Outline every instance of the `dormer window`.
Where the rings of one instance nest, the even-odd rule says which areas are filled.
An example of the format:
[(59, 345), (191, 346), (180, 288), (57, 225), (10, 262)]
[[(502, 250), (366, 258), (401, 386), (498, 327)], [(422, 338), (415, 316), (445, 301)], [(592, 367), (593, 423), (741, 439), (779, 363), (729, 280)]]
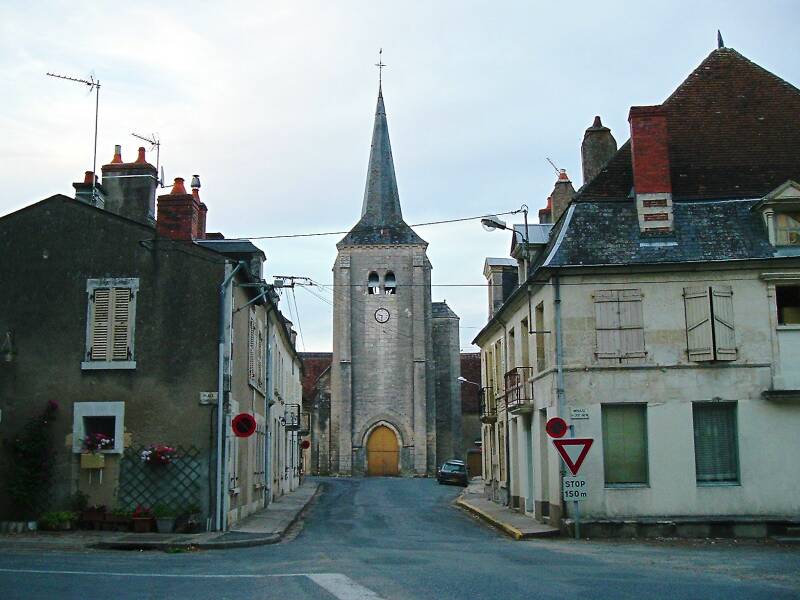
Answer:
[(760, 212), (767, 228), (770, 243), (775, 247), (788, 246), (800, 246), (800, 184), (789, 180), (768, 194), (752, 207)]
[(376, 272), (370, 272), (368, 277), (367, 292), (370, 295), (376, 295), (380, 294), (380, 290), (379, 277)]
[(396, 292), (396, 279), (394, 274), (391, 271), (386, 274), (384, 281), (384, 289), (386, 295), (394, 295)]

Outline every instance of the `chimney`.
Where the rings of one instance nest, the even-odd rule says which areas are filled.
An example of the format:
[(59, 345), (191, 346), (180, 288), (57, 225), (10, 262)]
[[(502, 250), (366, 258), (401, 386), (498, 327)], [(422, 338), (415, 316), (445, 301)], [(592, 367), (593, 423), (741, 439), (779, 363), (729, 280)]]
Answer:
[(635, 106), (630, 108), (629, 119), (631, 131), (631, 144), (634, 188), (640, 231), (659, 234), (671, 233), (673, 229), (672, 194), (668, 145), (668, 127), (666, 114), (662, 106)]
[(197, 187), (192, 189), (192, 193), (187, 193), (183, 178), (178, 177), (174, 179), (174, 184), (170, 193), (158, 196), (158, 218), (156, 224), (157, 235), (175, 240), (205, 239), (205, 216), (207, 209), (199, 199), (199, 177), (197, 181)]
[(487, 280), (488, 298), (488, 314), (490, 320), (494, 315), (507, 300), (510, 296), (519, 286), (519, 268), (515, 260), (502, 258), (487, 258), (484, 267), (484, 276)]
[(546, 208), (541, 209), (538, 211), (539, 221), (540, 224), (549, 224), (553, 222), (552, 217), (552, 196), (548, 196)]
[(156, 168), (146, 161), (144, 148), (139, 148), (137, 160), (131, 163), (123, 163), (121, 146), (116, 144), (113, 160), (109, 163), (102, 166), (102, 180), (105, 193), (105, 209), (127, 218), (152, 226), (155, 220), (155, 195), (158, 182)]
[(76, 182), (72, 184), (75, 189), (75, 199), (98, 208), (103, 209), (105, 205), (106, 190), (96, 181), (96, 177), (92, 171), (85, 171), (84, 182)]
[(574, 197), (576, 192), (569, 178), (564, 169), (560, 169), (559, 175), (557, 181), (551, 194), (552, 202), (552, 223), (557, 222), (561, 216), (566, 210)]
[(191, 184), (192, 194), (195, 200), (199, 203), (200, 211), (198, 218), (198, 222), (197, 239), (206, 239), (206, 225), (207, 207), (204, 203), (200, 201), (199, 192), (201, 185), (199, 175), (195, 174), (192, 178)]
[(595, 116), (592, 126), (586, 129), (581, 148), (583, 179), (583, 185), (589, 183), (605, 166), (617, 151), (617, 144), (609, 128), (602, 125), (600, 116)]

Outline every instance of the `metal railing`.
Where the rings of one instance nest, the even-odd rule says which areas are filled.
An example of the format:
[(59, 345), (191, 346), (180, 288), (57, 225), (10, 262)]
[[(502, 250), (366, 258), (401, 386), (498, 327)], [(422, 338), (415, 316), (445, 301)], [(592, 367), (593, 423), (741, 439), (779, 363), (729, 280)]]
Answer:
[(481, 388), (480, 393), (480, 421), (485, 424), (494, 424), (497, 420), (497, 413), (496, 404), (494, 400), (494, 394), (492, 390), (488, 388)]
[(534, 398), (533, 387), (529, 380), (533, 375), (533, 367), (514, 367), (506, 373), (504, 377), (506, 394), (506, 404), (509, 410), (514, 410), (533, 403)]

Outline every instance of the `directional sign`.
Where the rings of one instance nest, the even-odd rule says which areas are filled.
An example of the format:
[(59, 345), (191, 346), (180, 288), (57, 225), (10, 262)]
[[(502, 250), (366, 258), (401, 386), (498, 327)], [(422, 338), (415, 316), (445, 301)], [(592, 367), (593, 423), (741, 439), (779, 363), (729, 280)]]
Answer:
[(580, 501), (588, 499), (588, 486), (584, 477), (564, 477), (562, 481), (562, 487), (563, 499), (566, 501)]
[(561, 438), (566, 434), (568, 427), (564, 419), (557, 417), (553, 417), (547, 421), (545, 429), (549, 436), (555, 438)]
[(570, 438), (568, 439), (554, 439), (553, 444), (573, 476), (577, 476), (579, 470), (593, 443), (593, 439), (589, 438)]

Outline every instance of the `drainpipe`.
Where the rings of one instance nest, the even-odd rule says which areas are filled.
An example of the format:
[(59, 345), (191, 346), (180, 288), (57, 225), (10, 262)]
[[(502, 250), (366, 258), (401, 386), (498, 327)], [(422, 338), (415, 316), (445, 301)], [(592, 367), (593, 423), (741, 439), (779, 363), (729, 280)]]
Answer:
[(505, 433), (504, 440), (506, 460), (507, 507), (512, 508), (511, 478), (511, 465), (510, 446), (509, 437), (510, 439), (509, 412), (507, 392), (505, 385), (505, 373), (507, 372), (508, 360), (508, 338), (506, 324), (500, 321), (504, 334), (504, 348), (503, 383), (503, 389), (505, 393)]
[(273, 397), (272, 372), (272, 346), (270, 336), (270, 313), (273, 308), (272, 299), (268, 299), (268, 306), (266, 320), (266, 372), (265, 376), (266, 394), (265, 398), (266, 404), (265, 417), (266, 421), (265, 458), (266, 505), (270, 504), (272, 500), (272, 455), (271, 451), (272, 445), (272, 430), (271, 407), (274, 402)]
[(224, 427), (224, 392), (225, 362), (226, 330), (227, 317), (230, 312), (232, 293), (231, 281), (240, 268), (246, 265), (241, 261), (233, 268), (230, 263), (226, 262), (225, 267), (225, 277), (219, 288), (219, 294), (220, 306), (219, 311), (218, 360), (217, 413), (217, 445), (215, 486), (216, 490), (215, 523), (215, 531), (222, 531), (224, 527), (223, 503), (224, 493), (223, 489), (224, 479), (223, 471), (225, 446)]
[[(554, 292), (554, 308), (556, 341), (556, 366), (557, 386), (556, 390), (557, 398), (557, 417), (566, 418), (565, 407), (565, 386), (563, 364), (563, 338), (561, 315), (561, 302), (560, 281), (557, 274), (553, 276)], [(560, 478), (565, 475), (563, 461), (559, 461)], [(566, 517), (566, 505), (561, 498), (560, 490), (559, 497)], [(570, 437), (574, 437), (574, 430), (570, 425)], [(562, 482), (559, 481), (559, 490)]]

